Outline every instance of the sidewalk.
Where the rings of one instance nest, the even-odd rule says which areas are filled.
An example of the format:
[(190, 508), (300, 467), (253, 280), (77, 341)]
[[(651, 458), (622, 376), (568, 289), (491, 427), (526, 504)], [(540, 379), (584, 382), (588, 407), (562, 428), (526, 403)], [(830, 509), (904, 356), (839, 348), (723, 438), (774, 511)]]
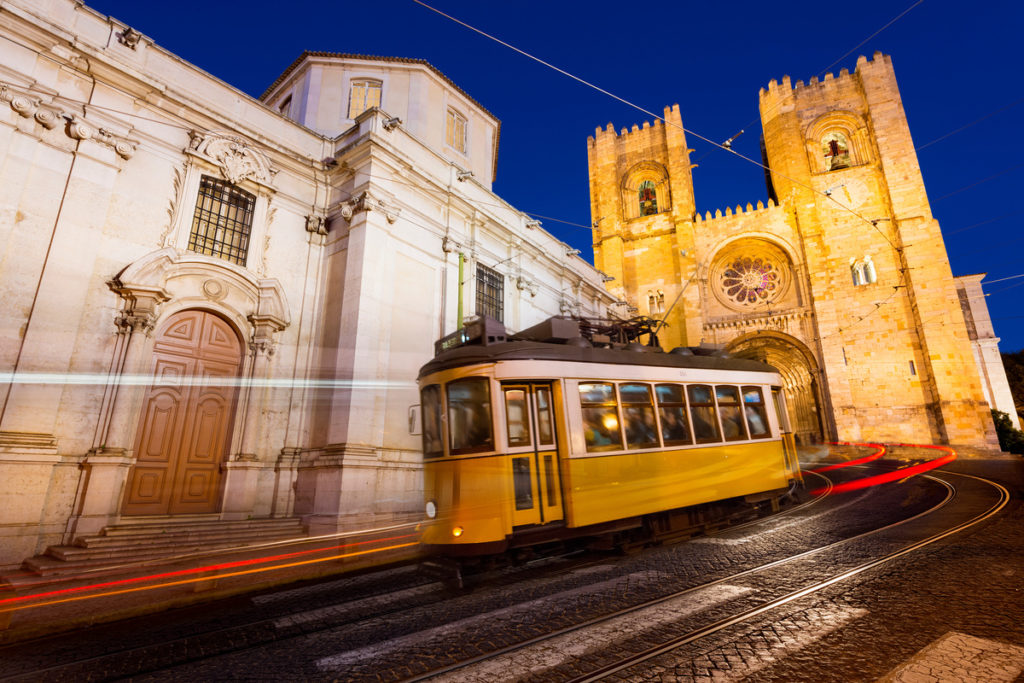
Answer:
[(23, 576), (0, 583), (0, 643), (7, 643), (231, 596), (295, 582), (414, 561), (420, 556), (418, 523), (406, 523), (375, 529), (317, 537), (273, 542), (241, 549), (225, 549), (135, 564), (113, 564), (71, 577), (31, 579)]

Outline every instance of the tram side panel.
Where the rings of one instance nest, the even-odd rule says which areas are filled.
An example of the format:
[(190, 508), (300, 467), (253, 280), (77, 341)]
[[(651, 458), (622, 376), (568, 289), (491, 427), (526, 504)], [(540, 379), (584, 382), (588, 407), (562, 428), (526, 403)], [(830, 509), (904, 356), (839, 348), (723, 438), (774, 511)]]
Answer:
[(580, 404), (578, 383), (570, 380), (562, 388), (565, 400), (562, 406), (565, 412), (569, 438), (564, 441), (563, 479), (566, 491), (567, 526), (578, 527), (784, 488), (788, 485), (785, 451), (779, 435), (779, 424), (772, 411), (766, 411), (771, 430), (770, 438), (740, 443), (718, 443), (674, 449), (587, 453), (584, 435), (585, 428)]
[(431, 461), (425, 465), (425, 490), (428, 498), (435, 501), (440, 516), (424, 529), (422, 540), (426, 545), (471, 545), (503, 542), (512, 529), (511, 514), (513, 499), (509, 459), (501, 454), (478, 457), (453, 458)]

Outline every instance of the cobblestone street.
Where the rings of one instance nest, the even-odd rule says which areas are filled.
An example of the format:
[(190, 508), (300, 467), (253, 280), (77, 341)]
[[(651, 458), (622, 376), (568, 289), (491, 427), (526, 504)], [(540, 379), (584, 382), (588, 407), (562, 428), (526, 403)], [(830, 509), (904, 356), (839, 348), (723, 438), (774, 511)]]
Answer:
[[(1023, 467), (1020, 460), (959, 460), (931, 479), (923, 477), (825, 498), (815, 506), (683, 543), (627, 555), (553, 559), (491, 573), (453, 595), (409, 566), (226, 600), (6, 647), (1, 651), (3, 680), (352, 680), (401, 680), (476, 657), (477, 663), (437, 677), (446, 681), (571, 680), (690, 632), (707, 631), (655, 657), (606, 675), (612, 681), (756, 680), (1015, 681), (1024, 672), (1024, 642), (1021, 550), (1024, 546)], [(989, 478), (1008, 486), (1012, 497), (999, 516), (865, 571), (854, 568), (901, 547), (931, 528), (949, 527), (983, 509), (994, 487), (962, 474)], [(823, 580), (827, 586), (772, 606), (772, 601)], [(946, 492), (940, 479), (956, 487), (957, 496), (936, 510)], [(933, 510), (905, 526), (882, 527)], [(634, 610), (609, 620), (604, 616), (624, 609)], [(884, 466), (899, 464), (899, 450)]]

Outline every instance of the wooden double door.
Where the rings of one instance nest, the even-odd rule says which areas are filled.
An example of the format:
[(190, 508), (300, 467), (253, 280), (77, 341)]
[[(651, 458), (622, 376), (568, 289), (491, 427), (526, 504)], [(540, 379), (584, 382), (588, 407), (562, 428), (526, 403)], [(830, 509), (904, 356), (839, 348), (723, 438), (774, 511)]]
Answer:
[(242, 359), (242, 344), (236, 332), (226, 321), (207, 311), (189, 310), (175, 314), (162, 326), (155, 339), (152, 383), (144, 398), (135, 446), (136, 461), (129, 476), (123, 507), (124, 515), (198, 514), (218, 511), (221, 497), (221, 465), (228, 450), (237, 392), (237, 380)]

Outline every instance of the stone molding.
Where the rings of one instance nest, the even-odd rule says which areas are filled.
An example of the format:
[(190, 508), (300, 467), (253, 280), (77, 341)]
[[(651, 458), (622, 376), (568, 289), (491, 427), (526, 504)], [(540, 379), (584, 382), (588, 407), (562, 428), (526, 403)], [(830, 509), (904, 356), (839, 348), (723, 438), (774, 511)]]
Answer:
[(257, 278), (249, 270), (223, 260), (167, 247), (146, 255), (125, 268), (107, 284), (131, 304), (130, 313), (139, 314), (139, 301), (147, 303), (143, 310), (155, 312), (156, 305), (172, 300), (171, 290), (175, 291), (177, 301), (186, 298), (209, 301), (224, 313), (233, 308), (231, 317), (244, 329), (246, 320), (257, 327), (264, 326), (275, 332), (285, 329), (290, 323), (289, 308), (283, 287), (276, 278)]
[(244, 139), (238, 136), (215, 132), (202, 132), (194, 129), (190, 134), (190, 143), (185, 153), (201, 158), (218, 168), (225, 180), (234, 185), (246, 180), (250, 180), (272, 191), (275, 190), (273, 182), (278, 170), (271, 167), (268, 157)]
[(41, 94), (17, 87), (7, 83), (0, 82), (0, 101), (8, 104), (12, 110), (24, 118), (33, 119), (46, 130), (52, 130), (63, 123), (68, 137), (80, 141), (89, 140), (111, 148), (117, 155), (126, 160), (131, 159), (136, 151), (139, 142), (113, 133), (101, 124), (90, 121), (78, 114), (70, 113), (51, 101), (44, 100)]
[(759, 331), (763, 330), (779, 332), (793, 335), (795, 327), (802, 321), (813, 318), (813, 311), (805, 310), (790, 311), (782, 313), (771, 313), (759, 315), (750, 314), (705, 322), (702, 326), (705, 331), (721, 331), (734, 330), (742, 334), (748, 331)]

